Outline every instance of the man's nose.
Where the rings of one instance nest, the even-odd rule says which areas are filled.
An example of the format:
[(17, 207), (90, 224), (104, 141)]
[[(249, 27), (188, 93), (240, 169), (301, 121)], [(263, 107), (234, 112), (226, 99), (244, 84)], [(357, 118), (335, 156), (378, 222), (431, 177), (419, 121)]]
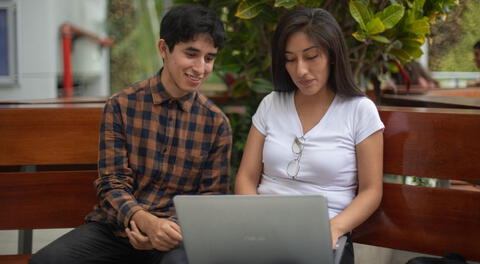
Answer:
[(200, 59), (195, 60), (193, 67), (192, 66), (193, 70), (197, 73), (200, 74), (204, 73), (206, 67), (206, 63), (204, 59), (202, 58), (198, 58)]

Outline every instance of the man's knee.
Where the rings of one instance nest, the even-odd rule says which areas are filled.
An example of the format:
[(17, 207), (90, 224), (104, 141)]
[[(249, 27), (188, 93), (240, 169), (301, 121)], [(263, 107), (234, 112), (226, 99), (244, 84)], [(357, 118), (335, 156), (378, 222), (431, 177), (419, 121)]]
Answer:
[(183, 246), (181, 246), (172, 250), (165, 254), (160, 263), (161, 264), (188, 264), (187, 256)]
[(29, 262), (29, 264), (54, 264), (67, 263), (71, 263), (73, 262), (67, 258), (68, 254), (64, 254), (69, 251), (65, 248), (65, 245), (51, 244), (50, 244), (33, 255)]
[(92, 222), (78, 227), (57, 239), (33, 255), (33, 256), (29, 263), (34, 264), (38, 263), (47, 264), (68, 263), (73, 264), (97, 259), (100, 256), (107, 258), (108, 252), (124, 252), (126, 251), (121, 243), (116, 243), (116, 239), (113, 236), (104, 225)]

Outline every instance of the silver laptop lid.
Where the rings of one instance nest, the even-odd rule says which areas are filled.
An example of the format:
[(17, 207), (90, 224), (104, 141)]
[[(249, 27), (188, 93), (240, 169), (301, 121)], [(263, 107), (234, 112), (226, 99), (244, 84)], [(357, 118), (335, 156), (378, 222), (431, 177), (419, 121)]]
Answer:
[(233, 264), (237, 263), (262, 264), (304, 264), (333, 263), (333, 255), (326, 198), (319, 195), (293, 196), (259, 195), (219, 195), (215, 196), (197, 195), (195, 196), (175, 196), (174, 201), (184, 240), (184, 244), (188, 259), (190, 264)]

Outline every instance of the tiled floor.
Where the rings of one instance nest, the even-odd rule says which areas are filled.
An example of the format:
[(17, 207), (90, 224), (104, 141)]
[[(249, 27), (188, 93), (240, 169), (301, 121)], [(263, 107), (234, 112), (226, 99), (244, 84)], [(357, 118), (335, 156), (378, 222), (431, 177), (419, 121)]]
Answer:
[[(35, 252), (42, 248), (49, 243), (72, 229), (46, 229), (44, 230), (34, 230), (33, 235), (32, 251)], [(18, 240), (18, 231), (14, 230), (0, 230), (0, 255), (13, 254), (17, 254)]]

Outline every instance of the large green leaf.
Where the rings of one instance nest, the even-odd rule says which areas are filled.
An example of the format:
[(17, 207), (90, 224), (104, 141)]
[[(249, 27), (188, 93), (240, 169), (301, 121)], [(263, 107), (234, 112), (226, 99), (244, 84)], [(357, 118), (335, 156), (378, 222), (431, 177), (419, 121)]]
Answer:
[(357, 40), (361, 42), (365, 42), (366, 38), (366, 36), (360, 32), (357, 31), (357, 32), (352, 33), (352, 36)]
[(401, 39), (402, 45), (402, 49), (408, 53), (411, 57), (415, 58), (419, 58), (423, 53), (421, 47), (423, 43), (422, 41), (419, 41), (419, 39), (411, 38), (403, 38)]
[(386, 29), (389, 29), (395, 26), (401, 19), (403, 17), (405, 8), (401, 5), (390, 5), (382, 11), (376, 14), (375, 17), (376, 17), (380, 18)]
[(402, 47), (407, 48), (419, 48), (423, 45), (424, 41), (423, 40), (422, 42), (420, 38), (403, 38), (399, 40), (402, 42)]
[[(420, 46), (424, 44), (425, 42), (425, 38), (423, 37), (418, 37), (416, 38), (411, 37), (407, 38), (402, 38), (398, 39), (403, 43), (407, 43), (405, 44), (410, 45), (409, 43), (413, 43), (411, 44), (413, 45), (417, 44), (416, 45)], [(413, 44), (414, 42), (415, 44)]]
[(414, 15), (415, 13), (415, 18), (417, 19), (422, 18), (424, 15), (429, 16), (426, 14), (424, 14), (424, 10), (425, 0), (414, 0), (412, 4), (412, 10)]
[(288, 9), (294, 7), (298, 4), (298, 1), (296, 0), (276, 0), (274, 4), (274, 7), (284, 7)]
[(425, 2), (425, 0), (415, 0), (414, 3), (414, 9), (416, 9), (418, 11), (422, 11), (423, 14), (423, 9)]
[(404, 47), (403, 50), (408, 53), (410, 57), (414, 58), (418, 58), (422, 56), (423, 54), (423, 52), (420, 47), (414, 48), (416, 47)]
[(260, 13), (261, 13), (264, 8), (264, 2), (266, 1), (248, 0), (244, 0), (238, 5), (237, 10), (235, 16), (242, 19), (251, 19), (255, 17)]
[(366, 31), (367, 35), (375, 35), (381, 33), (386, 29), (384, 25), (380, 19), (378, 18), (374, 18), (368, 22), (366, 26)]
[(410, 60), (411, 58), (409, 54), (409, 53), (402, 49), (393, 49), (390, 51), (390, 55), (391, 54), (397, 58), (402, 64)]
[(405, 12), (404, 19), (403, 23), (406, 25), (414, 23), (415, 19), (416, 20), (415, 16), (415, 12), (412, 12), (414, 11), (410, 9)]
[(405, 31), (418, 35), (425, 35), (429, 33), (430, 31), (430, 25), (427, 21), (427, 18), (423, 18), (423, 19), (416, 20), (412, 23), (411, 24), (407, 24), (405, 28)]
[(368, 8), (363, 2), (359, 1), (350, 1), (349, 4), (349, 9), (352, 16), (357, 22), (363, 30), (366, 30), (366, 27), (368, 23), (372, 18), (373, 16), (371, 12)]
[(378, 42), (385, 43), (385, 44), (389, 44), (390, 42), (391, 41), (387, 38), (383, 36), (379, 35), (373, 35), (375, 36), (370, 36), (370, 38)]

